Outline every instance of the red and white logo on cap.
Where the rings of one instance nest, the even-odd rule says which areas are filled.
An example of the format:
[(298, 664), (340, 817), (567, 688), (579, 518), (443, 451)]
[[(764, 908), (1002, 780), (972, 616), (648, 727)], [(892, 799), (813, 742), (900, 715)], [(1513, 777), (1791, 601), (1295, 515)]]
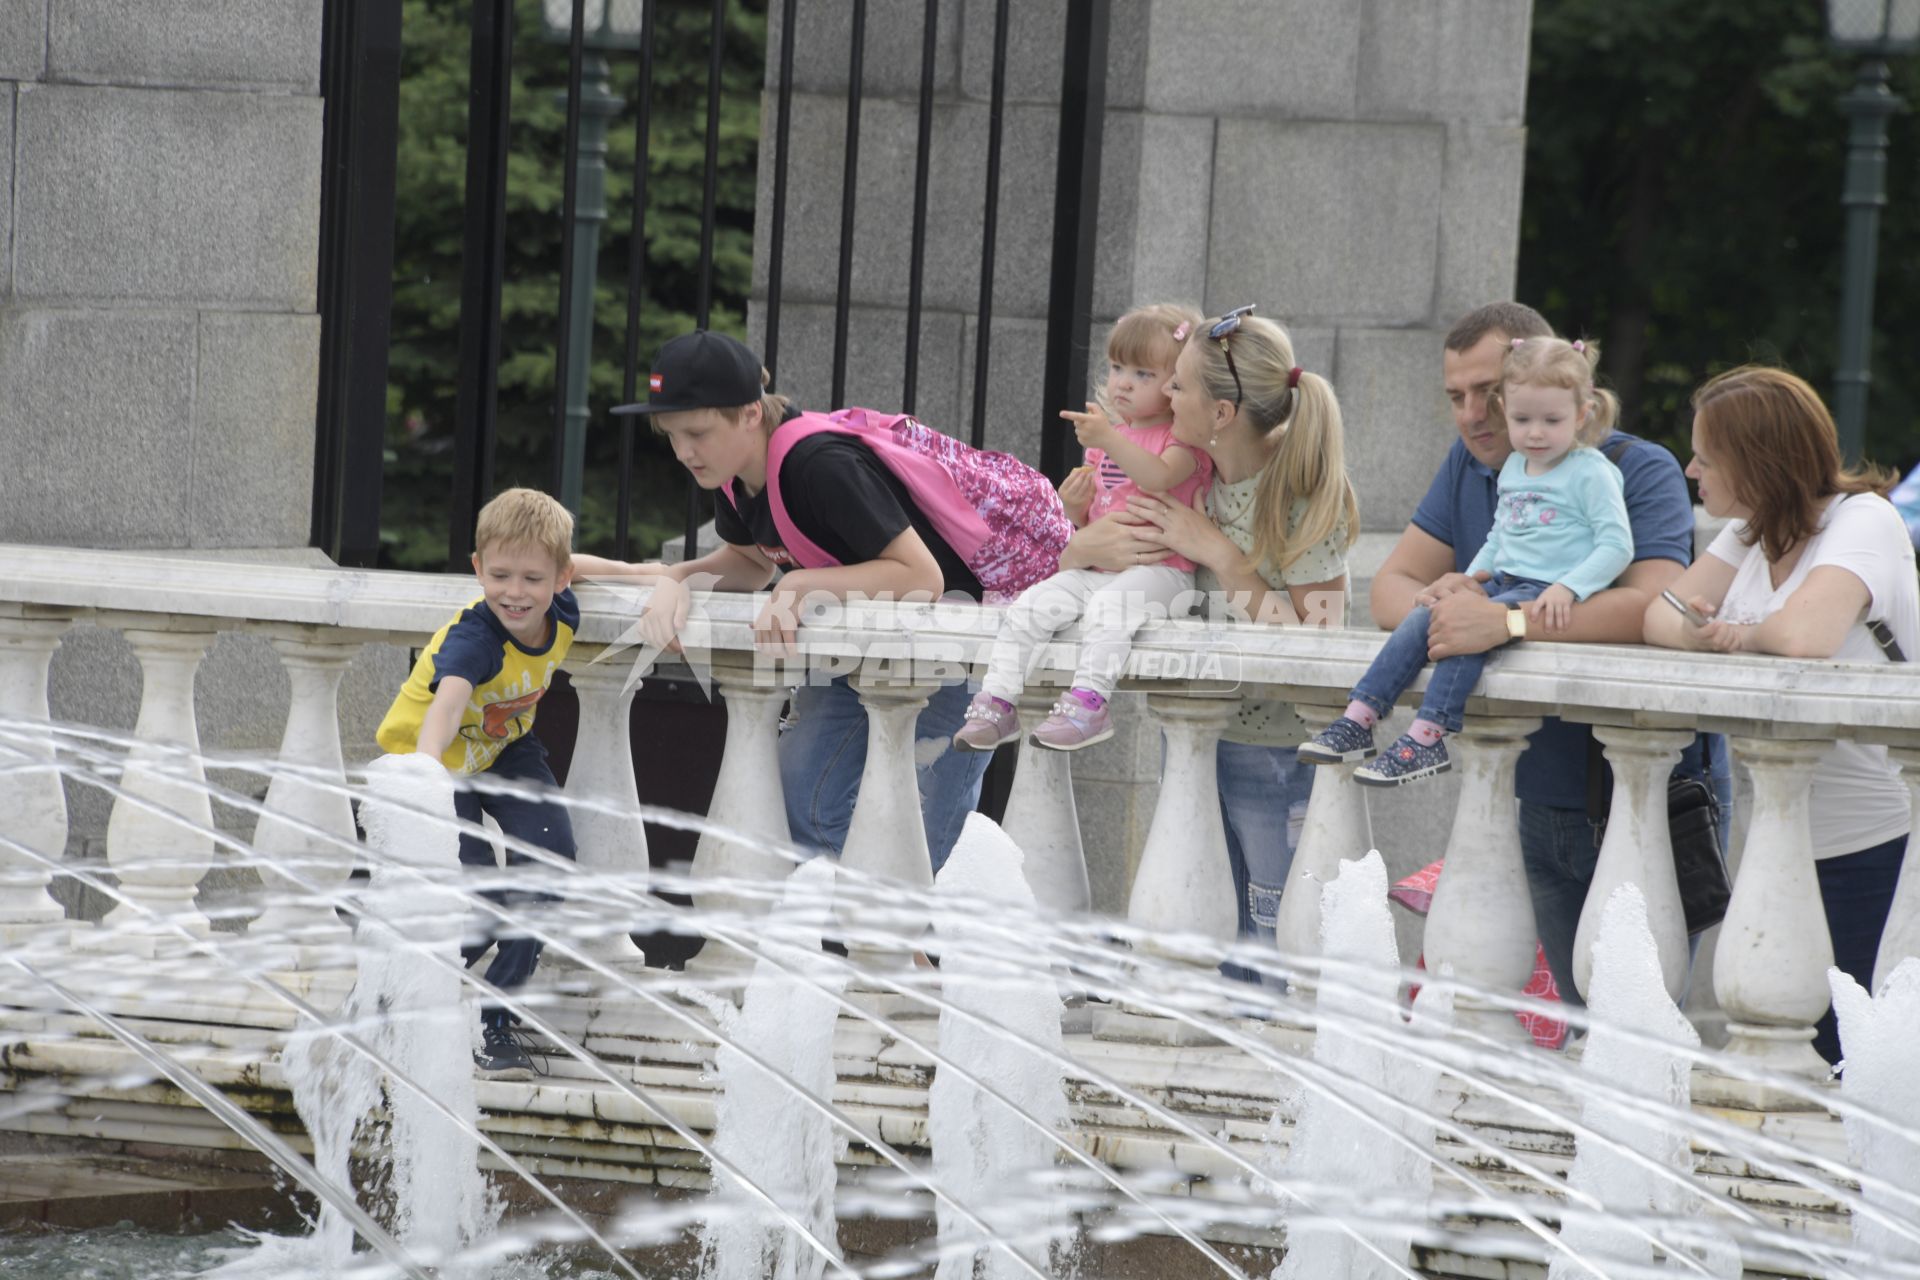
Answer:
[(662, 391), (663, 387), (663, 379), (660, 373), (655, 372), (649, 375), (649, 389), (651, 393), (658, 393)]

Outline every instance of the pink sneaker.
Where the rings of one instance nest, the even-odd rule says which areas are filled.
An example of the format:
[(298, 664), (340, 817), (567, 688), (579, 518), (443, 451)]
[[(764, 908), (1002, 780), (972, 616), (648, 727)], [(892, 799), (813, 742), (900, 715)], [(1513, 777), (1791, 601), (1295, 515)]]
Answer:
[(951, 741), (956, 750), (989, 752), (1004, 744), (1016, 741), (1021, 733), (1015, 709), (984, 691), (975, 694), (965, 713), (965, 723)]
[(1037, 727), (1031, 736), (1031, 741), (1037, 746), (1062, 751), (1075, 751), (1106, 740), (1114, 735), (1114, 731), (1107, 703), (1103, 702), (1098, 710), (1090, 709), (1078, 698), (1069, 693), (1062, 696), (1054, 705), (1048, 718)]

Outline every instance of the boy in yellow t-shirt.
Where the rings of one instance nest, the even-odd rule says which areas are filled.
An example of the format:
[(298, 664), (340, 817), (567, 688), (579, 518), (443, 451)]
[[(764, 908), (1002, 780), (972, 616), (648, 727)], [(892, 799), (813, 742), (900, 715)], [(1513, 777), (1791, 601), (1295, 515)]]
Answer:
[[(432, 635), (376, 733), (378, 744), (389, 752), (430, 754), (459, 776), (487, 775), (549, 790), (557, 788), (543, 745), (531, 732), (539, 702), (569, 650), (581, 618), (569, 583), (575, 575), (647, 577), (660, 568), (572, 554), (573, 516), (545, 493), (519, 487), (498, 495), (478, 514), (473, 565), (484, 594)], [(576, 851), (568, 810), (553, 800), (482, 792), (460, 786), (455, 793), (456, 815), (477, 825), (483, 813), (492, 816), (508, 838), (571, 859)], [(532, 975), (543, 945), (534, 937), (498, 936), (489, 928), (462, 948), (469, 966), (497, 940), (497, 952), (485, 978), (503, 991), (518, 988)], [(511, 1031), (514, 1020), (504, 1008), (489, 1003), (482, 1008), (484, 1050), (475, 1057), (483, 1075), (497, 1079), (529, 1079), (532, 1062)], [(496, 865), (491, 845), (483, 839), (463, 833), (459, 853), (462, 864), (490, 869)], [(504, 905), (549, 900), (547, 895), (486, 890), (485, 896)], [(532, 859), (509, 848), (509, 865), (525, 865)]]

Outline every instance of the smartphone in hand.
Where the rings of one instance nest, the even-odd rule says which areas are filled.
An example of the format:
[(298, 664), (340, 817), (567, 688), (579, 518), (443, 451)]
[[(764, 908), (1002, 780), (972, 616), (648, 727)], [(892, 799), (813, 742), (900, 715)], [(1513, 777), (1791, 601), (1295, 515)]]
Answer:
[(1704, 627), (1709, 623), (1710, 618), (1682, 600), (1672, 590), (1663, 590), (1660, 597), (1684, 617), (1694, 627)]

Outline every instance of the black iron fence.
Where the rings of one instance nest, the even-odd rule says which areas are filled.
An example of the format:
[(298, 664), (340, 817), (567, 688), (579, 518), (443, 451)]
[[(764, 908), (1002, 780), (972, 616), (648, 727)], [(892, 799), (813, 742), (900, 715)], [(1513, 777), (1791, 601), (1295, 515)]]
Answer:
[[(323, 75), (328, 99), (320, 297), (323, 337), (313, 541), (342, 563), (373, 564), (379, 548), (387, 366), (386, 308), (392, 296), (394, 157), (401, 12), (394, 0), (327, 0)], [(495, 488), (512, 69), (516, 32), (514, 0), (472, 0), (459, 343), (447, 548), (450, 567), (466, 566), (476, 513)], [(1078, 403), (1086, 382), (1109, 15), (1104, 0), (1067, 0), (1060, 38), (1063, 53), (1042, 416), (1041, 467), (1058, 480), (1069, 466), (1069, 437), (1050, 409)], [(658, 0), (544, 0), (549, 21), (563, 13), (568, 45), (565, 154), (578, 157), (585, 112), (599, 108), (587, 92), (587, 61), (612, 47), (637, 61), (638, 81), (622, 388), (630, 400), (639, 384), (641, 313), (648, 267), (644, 244)], [(581, 166), (569, 162), (559, 226), (562, 265), (555, 332), (552, 459), (553, 492), (577, 500), (584, 430), (619, 432), (615, 555), (632, 556), (634, 419), (606, 417), (607, 405), (585, 407), (581, 369), (590, 355), (592, 316), (575, 269), (592, 260), (596, 191), (583, 191)], [(754, 227), (767, 255), (763, 360), (778, 379), (796, 38), (814, 6), (806, 0), (775, 0), (780, 6), (778, 69), (768, 98), (776, 115), (772, 132), (770, 224)], [(978, 446), (986, 436), (1010, 0), (993, 0), (992, 62), (970, 438)], [(839, 406), (847, 385), (865, 49), (868, 0), (852, 0), (832, 361), (832, 400)], [(898, 403), (911, 412), (918, 388), (939, 0), (923, 0), (904, 375)], [(719, 174), (721, 54), (728, 0), (712, 0), (696, 324), (708, 326), (712, 312), (716, 185)], [(688, 554), (709, 505), (689, 480), (684, 529)], [(609, 41), (605, 34), (623, 26), (633, 38)]]

